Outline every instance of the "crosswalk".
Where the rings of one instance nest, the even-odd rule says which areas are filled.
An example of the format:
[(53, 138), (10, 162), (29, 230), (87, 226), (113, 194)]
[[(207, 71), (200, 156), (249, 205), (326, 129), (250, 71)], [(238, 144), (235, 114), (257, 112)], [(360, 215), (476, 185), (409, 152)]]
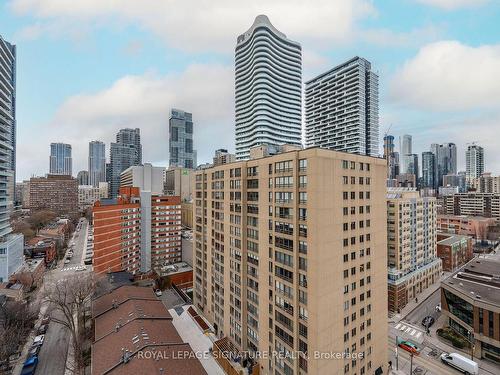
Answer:
[(394, 328), (399, 331), (403, 333), (407, 338), (412, 339), (418, 342), (423, 339), (423, 333), (422, 331), (404, 323), (399, 322)]
[(76, 266), (68, 267), (61, 269), (62, 272), (77, 271), (83, 271), (87, 269), (87, 267), (79, 265)]

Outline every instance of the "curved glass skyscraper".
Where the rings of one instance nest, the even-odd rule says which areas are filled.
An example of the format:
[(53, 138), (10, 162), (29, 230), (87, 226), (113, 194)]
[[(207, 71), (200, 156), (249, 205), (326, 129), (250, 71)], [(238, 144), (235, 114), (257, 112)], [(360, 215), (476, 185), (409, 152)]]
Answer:
[(266, 15), (258, 15), (248, 31), (238, 37), (235, 52), (235, 96), (236, 128), (236, 155), (238, 159), (245, 159), (249, 157), (249, 151), (251, 147), (262, 144), (301, 144), (301, 98), (302, 86), (301, 47), (299, 43), (290, 40), (273, 26)]

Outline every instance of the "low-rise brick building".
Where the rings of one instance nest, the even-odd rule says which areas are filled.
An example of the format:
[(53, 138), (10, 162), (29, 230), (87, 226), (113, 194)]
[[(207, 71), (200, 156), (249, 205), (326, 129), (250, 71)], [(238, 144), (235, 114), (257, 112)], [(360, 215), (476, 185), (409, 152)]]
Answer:
[(443, 271), (452, 272), (473, 258), (472, 240), (470, 236), (444, 233), (437, 233), (437, 255), (442, 261), (442, 267)]

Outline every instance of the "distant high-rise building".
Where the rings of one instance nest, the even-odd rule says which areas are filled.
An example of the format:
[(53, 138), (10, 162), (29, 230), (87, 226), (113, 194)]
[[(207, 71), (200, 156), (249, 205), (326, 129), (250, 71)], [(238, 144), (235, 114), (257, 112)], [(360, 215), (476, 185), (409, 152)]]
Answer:
[(135, 187), (139, 188), (140, 192), (148, 191), (155, 195), (163, 195), (164, 189), (164, 178), (165, 168), (152, 166), (150, 163), (144, 163), (144, 165), (138, 166), (131, 166), (121, 173), (120, 180), (120, 187)]
[(12, 234), (12, 229), (10, 225), (10, 215), (15, 199), (16, 141), (16, 46), (4, 40), (0, 35), (0, 139), (1, 143), (0, 152), (0, 263), (0, 282), (7, 282), (9, 277), (22, 266), (23, 258), (24, 236), (19, 234)]
[(89, 172), (84, 170), (77, 172), (77, 177), (78, 185), (89, 185)]
[(384, 159), (386, 159), (387, 165), (387, 178), (391, 180), (395, 179), (399, 172), (399, 154), (395, 150), (394, 140), (394, 136), (390, 135), (384, 135)]
[(372, 71), (370, 62), (360, 57), (356, 57), (306, 82), (305, 119), (306, 145), (365, 155), (378, 156), (379, 131), (378, 82), (378, 75)]
[(235, 75), (236, 155), (237, 159), (248, 159), (250, 148), (262, 144), (292, 144), (301, 145), (301, 118), (302, 76), (301, 47), (299, 43), (292, 41), (274, 27), (266, 15), (258, 15), (249, 30), (238, 36), (235, 51)]
[(446, 143), (442, 144), (431, 144), (431, 151), (435, 157), (435, 188), (437, 191), (439, 187), (443, 185), (443, 176), (449, 174), (457, 174), (457, 160), (456, 145), (453, 143)]
[(89, 144), (88, 167), (89, 177), (89, 184), (95, 187), (99, 187), (99, 182), (106, 182), (106, 164), (105, 143), (98, 141), (91, 141)]
[(405, 133), (400, 139), (400, 153), (401, 157), (400, 164), (400, 174), (413, 174), (413, 166), (414, 158), (412, 154), (412, 136)]
[(467, 184), (470, 186), (473, 180), (480, 177), (484, 172), (484, 151), (483, 147), (474, 144), (468, 146), (466, 153), (466, 174)]
[(415, 175), (416, 179), (418, 180), (419, 175), (418, 156), (417, 154), (404, 154), (406, 155), (402, 155), (402, 165), (403, 163), (405, 168), (400, 170), (400, 174), (411, 174)]
[(186, 168), (195, 168), (197, 165), (197, 154), (193, 147), (193, 125), (192, 114), (178, 109), (172, 109), (169, 121), (169, 150), (170, 154), (169, 159), (169, 166), (174, 166)]
[(53, 175), (72, 175), (72, 149), (71, 145), (62, 143), (51, 143), (50, 148), (50, 164), (49, 173)]
[(111, 143), (110, 152), (109, 178), (110, 190), (110, 197), (115, 198), (117, 197), (120, 185), (120, 176), (122, 172), (131, 166), (140, 165), (142, 164), (142, 146), (140, 140), (140, 131), (137, 127), (136, 129), (121, 129), (117, 134), (115, 143)]
[(236, 161), (236, 157), (235, 154), (233, 154), (229, 153), (226, 149), (219, 149), (215, 151), (215, 154), (213, 158), (213, 165), (216, 166), (231, 163)]
[(426, 188), (430, 188), (435, 189), (435, 155), (431, 152), (427, 151), (422, 153), (422, 187)]

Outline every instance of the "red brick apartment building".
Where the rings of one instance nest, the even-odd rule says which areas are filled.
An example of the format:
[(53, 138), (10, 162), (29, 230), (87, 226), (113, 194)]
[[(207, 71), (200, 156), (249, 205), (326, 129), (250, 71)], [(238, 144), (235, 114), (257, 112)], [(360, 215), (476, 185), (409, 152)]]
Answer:
[(158, 268), (168, 263), (173, 263), (180, 262), (182, 257), (181, 248), (181, 239), (180, 235), (181, 227), (181, 200), (179, 196), (151, 196), (151, 260), (152, 268)]
[(120, 188), (120, 196), (116, 199), (102, 200), (95, 203), (93, 209), (94, 237), (94, 251), (93, 262), (94, 272), (98, 274), (107, 272), (126, 271), (130, 272), (134, 274), (139, 270), (140, 262), (140, 234), (141, 230), (140, 213), (140, 197), (139, 188)]
[(120, 188), (120, 196), (115, 200), (102, 200), (94, 204), (93, 214), (94, 218), (94, 253), (93, 264), (95, 273), (126, 271), (136, 274), (138, 272), (148, 272), (151, 268), (158, 269), (166, 265), (181, 261), (181, 219), (180, 196), (159, 196), (146, 193), (141, 193), (139, 188), (133, 187)]
[(443, 271), (453, 272), (473, 258), (472, 240), (469, 236), (445, 233), (437, 233), (437, 255), (442, 261), (442, 267)]
[(454, 234), (467, 235), (479, 240), (485, 240), (487, 239), (490, 227), (495, 226), (496, 222), (495, 218), (490, 218), (477, 216), (455, 215), (438, 215), (437, 220), (437, 224), (438, 230)]

